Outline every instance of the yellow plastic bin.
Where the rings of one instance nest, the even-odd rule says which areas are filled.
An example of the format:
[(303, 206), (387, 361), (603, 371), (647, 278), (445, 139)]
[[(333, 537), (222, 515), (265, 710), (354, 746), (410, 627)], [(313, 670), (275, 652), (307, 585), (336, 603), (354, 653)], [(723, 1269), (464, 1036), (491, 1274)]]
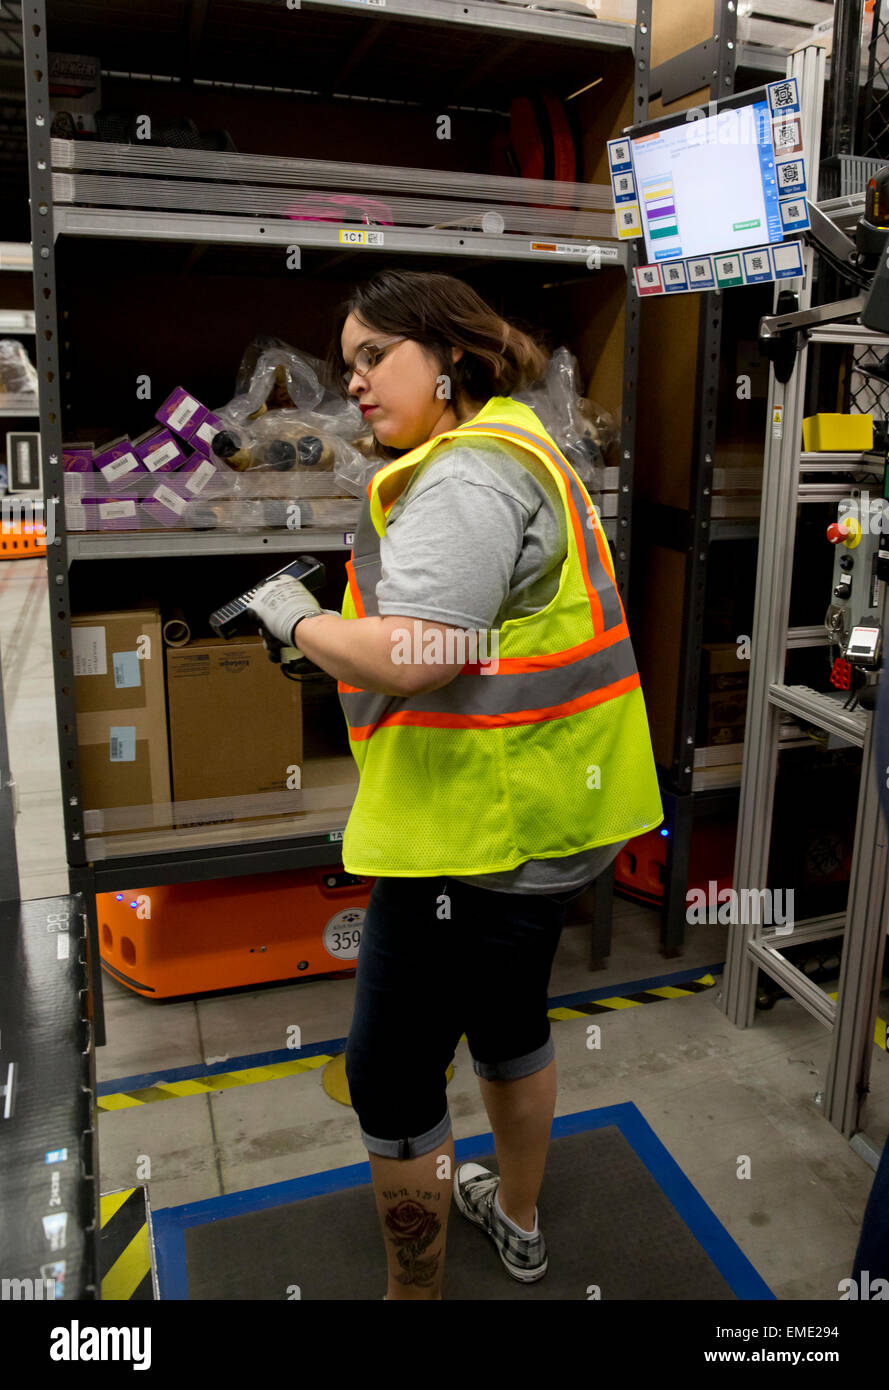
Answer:
[(873, 416), (869, 414), (820, 413), (803, 419), (803, 443), (805, 452), (846, 452), (865, 451), (873, 448)]

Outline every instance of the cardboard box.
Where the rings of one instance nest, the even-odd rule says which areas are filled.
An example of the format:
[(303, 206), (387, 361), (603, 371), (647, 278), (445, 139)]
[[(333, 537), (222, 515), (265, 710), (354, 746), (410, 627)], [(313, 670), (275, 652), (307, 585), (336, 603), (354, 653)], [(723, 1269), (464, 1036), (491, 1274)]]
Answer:
[[(146, 609), (91, 613), (72, 616), (74, 680), (83, 811), (167, 804), (171, 801), (161, 622), (158, 608)], [(169, 824), (169, 814), (157, 824)], [(103, 832), (114, 833), (110, 824)]]
[(721, 726), (734, 725), (739, 725), (743, 728), (746, 720), (747, 698), (747, 691), (741, 691), (710, 695), (708, 702), (708, 725), (717, 725)]
[(52, 115), (51, 136), (61, 138), (96, 137), (96, 114), (102, 107), (100, 59), (96, 56), (79, 55), (49, 52), (49, 86), (50, 108)]
[(749, 661), (739, 657), (737, 643), (702, 643), (703, 659), (703, 693), (709, 695), (724, 691), (746, 691), (749, 681)]
[[(300, 769), (297, 787), (302, 785), (303, 745), (300, 683), (284, 678), (279, 666), (272, 663), (258, 635), (229, 641), (219, 638), (195, 640), (184, 647), (165, 649), (174, 801), (178, 803), (207, 799), (246, 797), (269, 792), (286, 793), (294, 783), (293, 766)], [(268, 815), (236, 808), (209, 807), (206, 821), (196, 808), (184, 818), (176, 811), (177, 824), (190, 825), (249, 819), (268, 819)]]

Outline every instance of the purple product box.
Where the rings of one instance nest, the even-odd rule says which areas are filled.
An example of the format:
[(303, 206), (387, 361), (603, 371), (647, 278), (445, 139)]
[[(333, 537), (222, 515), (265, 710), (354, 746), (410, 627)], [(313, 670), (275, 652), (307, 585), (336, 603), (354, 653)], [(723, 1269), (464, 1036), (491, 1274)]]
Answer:
[(208, 413), (207, 409), (193, 396), (181, 387), (177, 387), (155, 413), (155, 418), (182, 438), (190, 438)]
[(94, 444), (62, 444), (62, 460), (64, 473), (80, 473), (93, 472), (93, 464)]
[(123, 436), (93, 453), (93, 459), (96, 470), (102, 474), (111, 492), (120, 493), (125, 491), (128, 483), (134, 475), (148, 472), (144, 464), (135, 453), (128, 437)]
[(223, 471), (201, 453), (195, 451), (186, 461), (176, 475), (177, 491), (190, 500), (207, 490), (209, 494), (218, 494), (218, 488), (214, 487), (215, 480), (223, 478)]
[(171, 526), (188, 526), (187, 510), (191, 502), (205, 491), (211, 495), (219, 491), (213, 485), (221, 476), (221, 472), (210, 460), (195, 452), (175, 474), (163, 480), (142, 502), (143, 513), (164, 525)]
[(86, 526), (88, 531), (120, 530), (129, 531), (141, 529), (138, 508), (138, 500), (132, 497), (126, 498), (117, 497), (104, 501), (88, 501), (82, 503)]
[(161, 482), (142, 503), (143, 517), (167, 526), (183, 528), (186, 524), (184, 518), (189, 505), (188, 497), (182, 495), (181, 479), (177, 476), (175, 480)]
[(221, 418), (208, 410), (205, 416), (189, 439), (191, 447), (202, 452), (206, 457), (210, 457), (212, 441), (216, 435), (226, 428)]
[(175, 470), (184, 462), (185, 453), (169, 431), (170, 430), (153, 428), (133, 441), (133, 450), (148, 471), (155, 473)]
[(86, 520), (83, 505), (80, 499), (65, 497), (65, 523), (67, 532), (86, 531)]

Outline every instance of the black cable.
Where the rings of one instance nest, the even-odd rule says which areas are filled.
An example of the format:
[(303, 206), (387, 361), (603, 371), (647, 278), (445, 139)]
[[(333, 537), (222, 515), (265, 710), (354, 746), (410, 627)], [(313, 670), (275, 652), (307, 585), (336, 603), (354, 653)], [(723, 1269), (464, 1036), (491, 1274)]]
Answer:
[(835, 272), (861, 289), (870, 289), (873, 281), (873, 275), (868, 276), (847, 262), (843, 262), (831, 252), (824, 248), (821, 243), (815, 242), (815, 250)]
[(325, 678), (328, 675), (322, 670), (300, 673), (302, 674), (293, 673), (287, 670), (286, 665), (282, 664), (281, 669), (286, 678), (301, 683), (305, 681), (316, 680)]

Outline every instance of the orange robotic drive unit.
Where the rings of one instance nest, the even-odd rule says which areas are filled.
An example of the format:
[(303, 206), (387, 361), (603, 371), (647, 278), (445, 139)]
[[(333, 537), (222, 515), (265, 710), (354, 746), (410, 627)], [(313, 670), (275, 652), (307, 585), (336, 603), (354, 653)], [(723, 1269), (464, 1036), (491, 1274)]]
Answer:
[(30, 521), (4, 520), (0, 532), (0, 559), (32, 558), (46, 555), (46, 524), (39, 520)]
[[(689, 857), (688, 890), (699, 888), (705, 893), (711, 905), (716, 906), (721, 889), (732, 888), (736, 831), (736, 818), (727, 820), (713, 818), (693, 823)], [(614, 888), (622, 895), (653, 906), (663, 905), (668, 838), (668, 834), (661, 827), (633, 839), (618, 855), (615, 862)], [(715, 882), (715, 894), (710, 886)]]
[(365, 911), (374, 879), (350, 875), (341, 865), (96, 894), (101, 961), (107, 973), (133, 991), (149, 998), (167, 998), (320, 974), (350, 973), (355, 970)]

